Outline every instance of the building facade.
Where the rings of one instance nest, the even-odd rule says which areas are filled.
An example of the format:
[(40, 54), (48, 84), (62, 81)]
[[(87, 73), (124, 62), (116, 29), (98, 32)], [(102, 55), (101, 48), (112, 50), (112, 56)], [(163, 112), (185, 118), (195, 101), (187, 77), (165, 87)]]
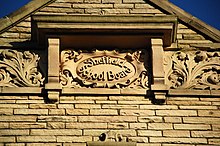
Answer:
[(7, 17), (0, 19), (0, 136), (0, 146), (37, 146), (41, 145), (62, 146), (99, 146), (103, 145), (114, 146), (197, 146), (220, 145), (220, 43), (220, 32), (174, 5), (167, 0), (43, 0), (32, 0), (31, 2)]

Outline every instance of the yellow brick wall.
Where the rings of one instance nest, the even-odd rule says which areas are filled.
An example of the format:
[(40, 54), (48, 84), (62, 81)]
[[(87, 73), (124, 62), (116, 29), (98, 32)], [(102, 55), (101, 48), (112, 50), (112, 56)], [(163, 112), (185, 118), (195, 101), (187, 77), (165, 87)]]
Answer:
[(8, 145), (15, 143), (22, 145), (39, 145), (45, 143), (53, 145), (74, 145), (74, 143), (80, 146), (85, 146), (85, 142), (90, 141), (97, 141), (100, 134), (109, 130), (120, 133), (130, 141), (138, 142), (138, 146), (147, 146), (150, 144), (154, 146), (162, 146), (177, 145), (181, 144), (198, 146), (199, 145), (211, 145), (213, 144), (220, 145), (220, 113), (219, 108), (220, 102), (220, 98), (178, 97), (169, 97), (164, 105), (154, 105), (147, 97), (141, 96), (67, 96), (61, 96), (58, 104), (50, 104), (44, 103), (43, 97), (31, 96), (0, 96), (0, 115), (0, 142)]

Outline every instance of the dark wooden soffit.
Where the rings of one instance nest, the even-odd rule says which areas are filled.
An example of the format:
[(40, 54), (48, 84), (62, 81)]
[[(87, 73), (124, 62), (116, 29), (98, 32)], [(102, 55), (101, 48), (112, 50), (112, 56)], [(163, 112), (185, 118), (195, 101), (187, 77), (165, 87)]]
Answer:
[(180, 20), (184, 22), (193, 28), (205, 35), (209, 37), (214, 41), (218, 43), (219, 41), (220, 43), (220, 31), (213, 27), (205, 23), (199, 19), (193, 16), (177, 6), (167, 0), (148, 0), (153, 3), (162, 9), (173, 15), (176, 15), (179, 19)]
[(10, 28), (17, 24), (18, 23), (22, 21), (32, 14), (33, 13), (37, 11), (43, 7), (55, 1), (56, 0), (33, 0), (31, 1), (27, 4), (22, 7), (16, 11), (12, 13), (8, 16), (6, 16), (0, 19), (0, 34), (6, 31)]

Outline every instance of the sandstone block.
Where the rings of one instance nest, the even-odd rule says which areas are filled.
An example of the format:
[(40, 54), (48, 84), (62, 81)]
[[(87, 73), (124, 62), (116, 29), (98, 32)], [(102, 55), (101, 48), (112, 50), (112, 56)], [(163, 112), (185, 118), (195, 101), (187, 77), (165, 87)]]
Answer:
[(66, 123), (66, 128), (77, 129), (106, 129), (107, 127), (107, 123)]
[(147, 129), (147, 124), (145, 123), (130, 123), (129, 125), (131, 129)]
[(163, 116), (197, 116), (197, 111), (195, 110), (156, 110), (156, 115)]
[(174, 124), (174, 129), (178, 129), (191, 130), (210, 130), (211, 128), (211, 126), (210, 125), (200, 124)]
[(90, 136), (79, 136), (81, 137), (75, 136), (57, 136), (57, 142), (64, 142), (68, 143), (66, 142), (76, 143), (76, 142), (80, 143), (85, 142), (92, 141), (92, 137)]
[(95, 109), (91, 109), (90, 111), (90, 115), (118, 115), (118, 111), (117, 110), (109, 109), (99, 109), (101, 110)]
[(66, 114), (69, 115), (88, 115), (89, 114), (89, 110), (87, 109), (66, 109)]
[(162, 136), (162, 131), (146, 130), (138, 130), (138, 136), (145, 136), (149, 137), (154, 136)]
[(61, 135), (59, 136), (66, 135), (82, 135), (82, 130), (68, 129), (32, 129), (30, 133), (32, 135)]
[(169, 129), (173, 129), (173, 128), (172, 124), (168, 123), (148, 123), (148, 129), (159, 129), (164, 130)]
[(17, 142), (56, 142), (56, 137), (54, 136), (18, 136), (17, 138)]
[(182, 130), (164, 130), (163, 132), (163, 136), (168, 137), (190, 137), (190, 131)]
[(155, 111), (153, 110), (120, 110), (120, 115), (136, 116), (146, 116), (155, 115)]
[(14, 114), (17, 115), (48, 115), (48, 109), (14, 109)]

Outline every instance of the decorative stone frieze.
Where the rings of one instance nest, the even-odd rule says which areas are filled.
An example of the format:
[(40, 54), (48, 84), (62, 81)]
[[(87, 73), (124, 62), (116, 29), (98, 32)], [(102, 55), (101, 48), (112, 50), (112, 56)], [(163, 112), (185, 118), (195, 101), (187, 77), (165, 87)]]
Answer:
[(0, 86), (3, 87), (38, 87), (42, 86), (44, 82), (44, 78), (42, 74), (39, 69), (39, 61), (40, 57), (36, 54), (29, 51), (20, 51), (4, 49), (5, 50), (0, 50)]
[(60, 78), (60, 82), (63, 87), (80, 88), (84, 87), (87, 88), (135, 88), (148, 89), (148, 72), (144, 65), (143, 55), (145, 51), (133, 51), (125, 53), (118, 52), (114, 50), (110, 51), (105, 50), (103, 51), (99, 51), (97, 50), (92, 52), (88, 52), (69, 50), (65, 50), (61, 52)]
[(220, 53), (218, 52), (196, 51), (192, 51), (190, 52), (184, 52), (166, 53), (165, 63), (166, 71), (166, 84), (172, 89), (191, 89), (212, 90), (220, 90)]

